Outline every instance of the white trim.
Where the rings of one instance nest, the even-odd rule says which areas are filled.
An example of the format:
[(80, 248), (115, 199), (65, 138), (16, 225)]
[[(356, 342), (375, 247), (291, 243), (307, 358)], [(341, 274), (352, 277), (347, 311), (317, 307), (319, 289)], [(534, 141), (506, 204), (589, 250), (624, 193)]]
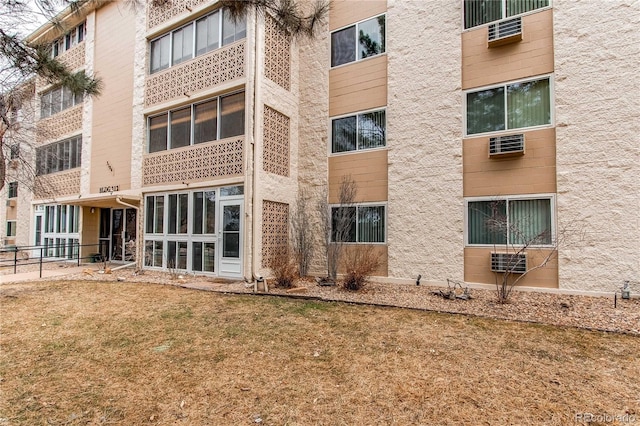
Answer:
[[(327, 153), (328, 157), (346, 155), (379, 150), (388, 150), (387, 141), (387, 106), (386, 106), (362, 110), (329, 117), (328, 122), (328, 136)], [(356, 140), (356, 149), (354, 150), (338, 152), (332, 152), (333, 138), (333, 120), (356, 116), (356, 139), (357, 139), (358, 124), (359, 122), (358, 115), (379, 111), (385, 111), (385, 142), (384, 146), (376, 147), (372, 148), (358, 149)]]
[[(555, 106), (554, 73), (549, 73), (526, 78), (508, 81), (489, 85), (481, 86), (463, 90), (462, 110), (463, 138), (470, 138), (490, 136), (512, 133), (516, 131), (524, 131), (535, 130), (545, 128), (553, 128), (555, 125)], [(507, 128), (508, 120), (507, 95), (507, 86), (509, 85), (535, 81), (548, 79), (549, 83), (550, 115), (550, 123), (535, 126), (512, 128)], [(468, 134), (467, 121), (467, 95), (485, 90), (500, 88), (504, 88), (504, 119), (505, 129), (496, 131)]]
[(504, 249), (516, 247), (522, 247), (522, 245), (509, 243), (503, 244), (471, 244), (468, 242), (469, 238), (468, 225), (468, 206), (469, 202), (490, 201), (497, 201), (504, 200), (508, 202), (514, 200), (535, 200), (550, 199), (551, 227), (551, 238), (552, 244), (538, 245), (531, 245), (530, 249), (543, 249), (553, 247), (553, 242), (556, 238), (557, 228), (556, 223), (557, 219), (556, 208), (557, 210), (556, 199), (556, 194), (552, 193), (544, 193), (540, 194), (528, 194), (506, 195), (471, 197), (464, 197), (464, 248), (489, 248)]
[[(357, 207), (384, 207), (384, 241), (380, 242), (369, 242), (347, 241), (342, 244), (355, 244), (362, 245), (360, 244), (371, 245), (387, 245), (388, 241), (388, 201), (381, 202), (360, 202), (352, 203), (345, 205), (337, 203), (328, 205), (329, 211), (329, 219), (332, 223), (332, 209), (342, 207), (356, 207), (356, 241), (358, 236), (357, 227)], [(332, 240), (331, 243), (335, 243)]]
[[(387, 53), (387, 12), (382, 12), (384, 13), (377, 14), (361, 20), (330, 31), (329, 36), (329, 59), (328, 57), (330, 68), (331, 70), (372, 58), (378, 57)], [(358, 59), (358, 48), (359, 44), (358, 37), (358, 26), (362, 23), (381, 16), (385, 16), (385, 31), (384, 38), (385, 42), (384, 51), (376, 55), (371, 56), (364, 58)], [(355, 47), (355, 60), (342, 64), (334, 66), (331, 66), (332, 48), (332, 34), (354, 26), (356, 27)]]

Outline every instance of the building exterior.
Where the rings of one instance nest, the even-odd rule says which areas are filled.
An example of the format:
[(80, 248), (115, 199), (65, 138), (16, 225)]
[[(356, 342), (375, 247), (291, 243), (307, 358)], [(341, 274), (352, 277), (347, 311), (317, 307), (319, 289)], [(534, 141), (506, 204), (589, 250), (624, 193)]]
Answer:
[[(384, 259), (377, 278), (399, 283), (413, 281), (419, 273), (425, 281), (439, 283), (451, 278), (472, 283), (494, 284), (502, 253), (527, 243), (526, 264), (529, 270), (560, 242), (557, 259), (523, 277), (522, 286), (581, 291), (615, 291), (625, 281), (640, 278), (640, 133), (638, 80), (640, 4), (629, 0), (572, 2), (567, 0), (332, 1), (328, 18), (314, 39), (289, 39), (270, 15), (251, 14), (243, 21), (234, 22), (216, 1), (178, 0), (135, 12), (109, 2), (81, 14), (63, 14), (69, 29), (64, 35), (44, 26), (29, 39), (52, 43), (52, 52), (73, 68), (97, 73), (105, 85), (101, 97), (79, 99), (59, 88), (36, 82), (37, 142), (35, 153), (38, 185), (32, 199), (1, 207), (0, 214), (8, 222), (5, 244), (44, 245), (49, 255), (72, 257), (77, 242), (84, 257), (96, 251), (115, 262), (137, 262), (147, 268), (170, 269), (248, 280), (269, 274), (268, 263), (289, 237), (289, 221), (301, 192), (309, 197), (311, 224), (318, 248), (323, 238), (316, 205), (324, 198), (336, 212), (340, 182), (348, 175), (358, 186), (350, 245), (370, 245)], [(325, 274), (325, 258), (317, 249), (311, 272)], [(29, 211), (16, 221), (17, 208)]]

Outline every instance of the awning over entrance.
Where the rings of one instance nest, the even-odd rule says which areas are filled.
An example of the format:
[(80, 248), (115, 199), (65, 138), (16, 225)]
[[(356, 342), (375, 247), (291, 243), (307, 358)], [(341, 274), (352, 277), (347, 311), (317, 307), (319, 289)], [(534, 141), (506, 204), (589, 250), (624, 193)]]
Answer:
[(116, 193), (118, 194), (109, 193), (107, 194), (101, 194), (85, 196), (81, 196), (77, 198), (69, 199), (71, 198), (57, 200), (57, 203), (62, 204), (75, 205), (100, 208), (121, 208), (126, 205), (139, 206), (142, 197), (139, 195), (131, 193)]

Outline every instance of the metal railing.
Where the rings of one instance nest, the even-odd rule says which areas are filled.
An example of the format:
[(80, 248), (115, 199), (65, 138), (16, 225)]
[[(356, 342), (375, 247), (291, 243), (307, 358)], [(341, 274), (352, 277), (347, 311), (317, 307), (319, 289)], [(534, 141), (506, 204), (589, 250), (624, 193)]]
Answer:
[[(103, 262), (103, 256), (98, 252), (90, 253), (85, 256), (81, 256), (81, 248), (94, 247), (99, 251), (100, 244), (93, 244), (65, 243), (67, 244), (56, 244), (33, 246), (11, 246), (0, 249), (0, 269), (12, 268), (15, 275), (19, 266), (34, 265), (39, 264), (39, 276), (42, 277), (43, 264), (75, 261), (79, 267), (83, 261), (94, 263)], [(32, 258), (33, 252), (39, 253), (38, 258)]]

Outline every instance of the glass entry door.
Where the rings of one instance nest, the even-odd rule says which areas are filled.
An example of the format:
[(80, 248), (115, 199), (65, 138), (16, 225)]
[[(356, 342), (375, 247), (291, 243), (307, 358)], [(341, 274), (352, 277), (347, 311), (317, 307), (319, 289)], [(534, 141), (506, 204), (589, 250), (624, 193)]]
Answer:
[(133, 262), (135, 261), (136, 248), (137, 210), (130, 208), (125, 209), (101, 209), (100, 242), (100, 252), (106, 260)]
[(218, 236), (219, 244), (218, 255), (219, 253), (219, 275), (226, 277), (242, 277), (242, 224), (243, 202), (240, 200), (224, 200), (220, 202), (220, 223)]

